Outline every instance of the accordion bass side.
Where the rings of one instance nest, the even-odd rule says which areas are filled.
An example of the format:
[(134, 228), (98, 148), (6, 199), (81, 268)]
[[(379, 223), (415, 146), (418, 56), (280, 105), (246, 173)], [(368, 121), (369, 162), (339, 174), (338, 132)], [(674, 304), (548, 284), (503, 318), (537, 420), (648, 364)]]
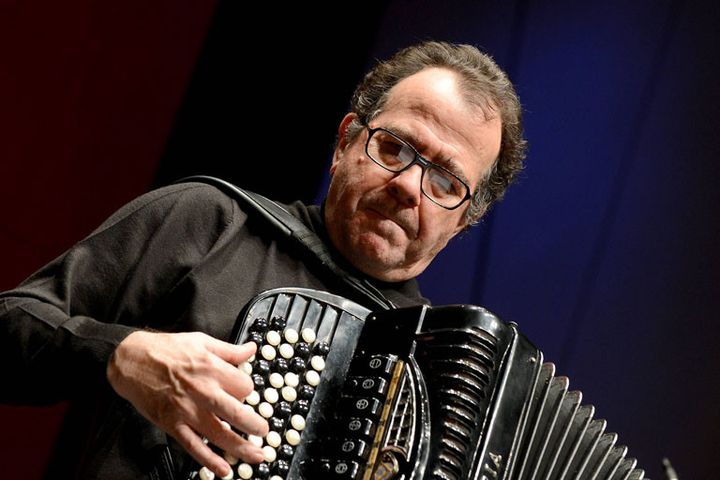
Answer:
[[(244, 367), (252, 376), (257, 390), (246, 400), (270, 423), (271, 433), (265, 439), (253, 439), (267, 454), (262, 465), (234, 464), (233, 478), (407, 480), (642, 479), (645, 474), (617, 443), (617, 434), (606, 432), (606, 421), (594, 418), (594, 407), (581, 404), (582, 393), (568, 390), (568, 378), (555, 375), (553, 364), (543, 362), (542, 353), (520, 334), (515, 324), (506, 324), (483, 308), (472, 306), (415, 307), (374, 313), (342, 297), (308, 289), (285, 289), (266, 292), (252, 301), (238, 318), (235, 337), (238, 344), (250, 340), (259, 343), (258, 355)], [(203, 477), (202, 472), (193, 471), (189, 478)]]

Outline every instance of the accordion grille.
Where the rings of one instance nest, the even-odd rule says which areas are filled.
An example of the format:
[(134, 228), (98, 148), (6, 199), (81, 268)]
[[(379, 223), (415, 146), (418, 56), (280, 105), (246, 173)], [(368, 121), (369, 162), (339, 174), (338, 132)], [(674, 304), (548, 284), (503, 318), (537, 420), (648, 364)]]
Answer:
[(595, 409), (590, 405), (580, 405), (582, 395), (576, 391), (568, 391), (569, 382), (566, 377), (556, 377), (554, 364), (545, 363), (540, 370), (528, 408), (525, 425), (519, 439), (519, 460), (515, 470), (508, 478), (521, 480), (530, 479), (582, 479), (605, 480), (644, 479), (644, 471), (635, 467), (635, 460), (625, 458), (627, 447), (616, 446), (617, 434), (606, 432), (606, 420), (594, 419)]
[(440, 426), (432, 432), (432, 443), (434, 451), (429, 457), (435, 460), (428, 470), (428, 478), (442, 480), (458, 480), (467, 478), (484, 423), (495, 373), (498, 340), (488, 332), (478, 328), (437, 330), (418, 339), (417, 357), (428, 382), (441, 384), (441, 388), (431, 388), (431, 405), (435, 405), (432, 418)]

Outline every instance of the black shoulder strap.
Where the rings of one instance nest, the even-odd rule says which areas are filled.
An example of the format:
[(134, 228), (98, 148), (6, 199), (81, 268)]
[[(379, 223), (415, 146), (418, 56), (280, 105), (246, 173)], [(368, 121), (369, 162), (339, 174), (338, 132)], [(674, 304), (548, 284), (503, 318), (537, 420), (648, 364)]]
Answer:
[(377, 289), (366, 280), (354, 276), (335, 263), (323, 241), (302, 222), (277, 203), (261, 195), (244, 190), (228, 182), (218, 178), (209, 176), (193, 176), (181, 179), (176, 183), (193, 182), (200, 182), (215, 186), (233, 198), (250, 212), (263, 219), (275, 229), (281, 235), (290, 239), (304, 251), (310, 254), (319, 261), (322, 266), (334, 276), (362, 295), (375, 306), (381, 309), (393, 309), (397, 307)]

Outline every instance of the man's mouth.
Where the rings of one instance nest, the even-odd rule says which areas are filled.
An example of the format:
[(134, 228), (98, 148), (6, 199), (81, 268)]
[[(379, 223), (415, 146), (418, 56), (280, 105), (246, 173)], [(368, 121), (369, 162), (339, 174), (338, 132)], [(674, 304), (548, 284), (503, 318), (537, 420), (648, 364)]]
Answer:
[(383, 219), (388, 220), (395, 224), (399, 227), (411, 238), (415, 238), (415, 230), (412, 226), (410, 222), (406, 221), (401, 215), (392, 215), (384, 213), (381, 209), (376, 208), (372, 207), (368, 207), (369, 212), (370, 211), (375, 215)]

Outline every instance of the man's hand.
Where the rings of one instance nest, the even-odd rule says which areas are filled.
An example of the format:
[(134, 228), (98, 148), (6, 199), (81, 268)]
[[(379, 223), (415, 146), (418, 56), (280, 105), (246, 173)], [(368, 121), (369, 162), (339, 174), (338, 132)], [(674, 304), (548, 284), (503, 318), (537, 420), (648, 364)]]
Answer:
[(252, 379), (236, 367), (255, 353), (256, 344), (250, 343), (239, 346), (223, 342), (202, 333), (163, 333), (137, 331), (125, 338), (117, 347), (108, 364), (107, 374), (109, 382), (118, 394), (126, 399), (146, 418), (173, 437), (200, 463), (222, 477), (230, 472), (230, 465), (203, 443), (202, 436), (207, 437), (209, 441), (235, 457), (251, 463), (257, 463), (263, 460), (262, 450), (222, 424), (222, 419), (243, 433), (265, 437), (269, 429), (266, 421), (241, 401), (254, 389)]

